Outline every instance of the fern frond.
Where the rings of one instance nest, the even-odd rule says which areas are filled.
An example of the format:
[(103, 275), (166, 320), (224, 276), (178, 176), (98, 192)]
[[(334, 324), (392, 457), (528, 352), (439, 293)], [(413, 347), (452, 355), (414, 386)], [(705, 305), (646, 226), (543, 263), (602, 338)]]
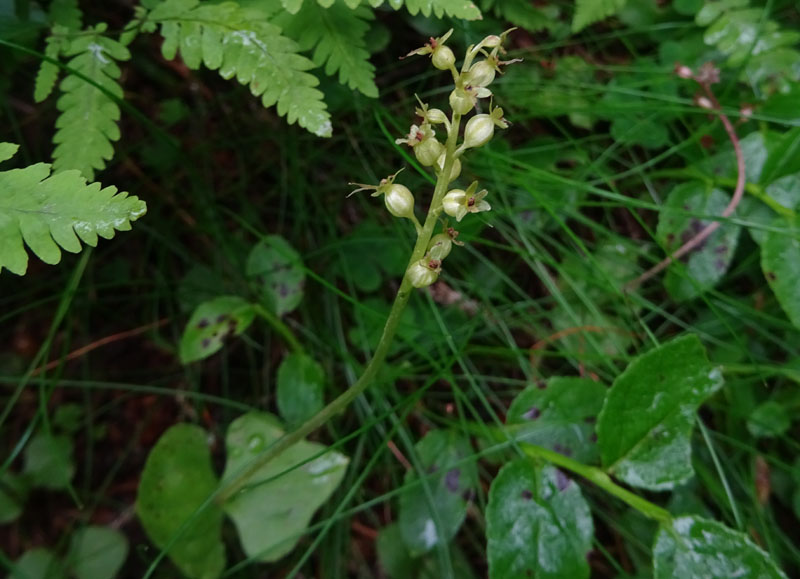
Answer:
[(197, 69), (202, 65), (218, 72), (225, 80), (235, 77), (241, 84), (248, 85), (253, 95), (259, 97), (266, 108), (276, 104), (278, 114), (286, 117), (290, 124), (295, 122), (318, 136), (330, 136), (332, 128), (322, 93), (315, 88), (320, 81), (306, 71), (314, 67), (311, 61), (297, 53), (298, 48), (295, 42), (281, 34), (280, 29), (264, 19), (260, 12), (243, 8), (232, 2), (217, 4), (199, 4), (198, 0), (166, 0), (145, 17), (147, 21), (158, 23), (164, 38), (162, 52), (165, 58), (172, 59), (179, 52), (187, 68)]
[[(146, 204), (134, 196), (129, 196), (124, 192), (118, 193), (115, 187), (102, 188), (99, 183), (88, 184), (78, 171), (65, 171), (51, 175), (50, 165), (41, 163), (20, 169), (0, 171), (0, 272), (4, 267), (20, 276), (26, 272), (28, 259), (23, 242), (45, 263), (57, 264), (61, 257), (60, 247), (69, 252), (78, 253), (81, 249), (80, 239), (89, 246), (97, 246), (98, 236), (108, 239), (114, 238), (115, 230), (124, 231), (132, 229), (130, 223), (146, 213)], [(0, 143), (0, 161), (10, 159), (19, 147), (8, 143)]]
[[(397, 11), (404, 3), (410, 14), (415, 15), (421, 12), (424, 16), (429, 17), (432, 13), (438, 18), (442, 18), (445, 14), (452, 17), (468, 20), (478, 20), (482, 19), (482, 14), (478, 7), (470, 0), (388, 0), (388, 4)], [(382, 4), (384, 0), (368, 0), (369, 4), (376, 8)]]
[[(77, 0), (53, 0), (49, 6), (48, 18), (51, 28), (51, 33), (46, 40), (45, 55), (56, 61), (60, 55), (69, 45), (66, 35), (80, 29), (82, 25), (82, 14), (78, 6)], [(52, 62), (42, 60), (35, 82), (34, 100), (41, 103), (51, 94), (59, 76), (59, 67)]]
[(361, 92), (367, 96), (374, 98), (378, 97), (378, 90), (374, 80), (375, 67), (369, 62), (370, 53), (366, 50), (365, 36), (369, 28), (368, 21), (374, 18), (372, 11), (364, 5), (352, 10), (338, 1), (326, 9), (314, 0), (305, 3), (297, 14), (284, 13), (274, 20), (283, 30), (286, 35), (297, 41), (301, 50), (306, 51), (314, 49), (313, 62), (320, 67), (325, 65), (325, 74), (332, 75), (338, 72), (339, 82)]
[[(130, 56), (129, 50), (118, 42), (103, 36), (104, 26), (98, 27), (72, 39), (65, 56), (73, 56), (67, 66), (81, 75), (68, 74), (61, 84), (62, 95), (56, 104), (61, 113), (56, 122), (57, 131), (54, 137), (55, 149), (53, 154), (55, 170), (77, 169), (89, 180), (93, 180), (95, 170), (101, 170), (113, 155), (112, 142), (121, 138), (117, 122), (120, 116), (120, 111), (116, 101), (122, 98), (123, 92), (117, 80), (122, 73), (114, 60), (128, 60)], [(87, 77), (93, 84), (81, 77)]]

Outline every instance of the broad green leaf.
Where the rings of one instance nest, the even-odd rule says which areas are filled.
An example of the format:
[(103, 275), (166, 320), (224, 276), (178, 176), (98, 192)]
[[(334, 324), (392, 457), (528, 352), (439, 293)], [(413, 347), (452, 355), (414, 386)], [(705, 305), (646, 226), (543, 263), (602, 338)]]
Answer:
[[(784, 176), (800, 172), (800, 127), (795, 127), (779, 137), (772, 140), (768, 155), (763, 168), (761, 176), (761, 183), (769, 184)], [(795, 109), (797, 109), (797, 102), (795, 102)]]
[(252, 278), (256, 281), (265, 300), (274, 313), (281, 316), (294, 310), (302, 300), (305, 282), (305, 273), (301, 256), (282, 236), (270, 235), (253, 247), (247, 259), (246, 270), (247, 276)]
[(73, 459), (73, 442), (68, 436), (39, 433), (32, 438), (24, 450), (24, 466), (23, 473), (33, 486), (57, 490), (67, 488), (75, 472), (75, 465)]
[(607, 388), (601, 384), (589, 379), (569, 377), (552, 377), (544, 387), (533, 385), (528, 387), (515, 398), (508, 411), (506, 422), (511, 428), (515, 440), (522, 441), (545, 447), (585, 463), (594, 462), (599, 455), (594, 434), (594, 424), (603, 404)]
[(668, 526), (663, 526), (657, 535), (653, 550), (655, 579), (667, 579), (696, 577), (706, 579), (729, 579), (734, 577), (766, 579), (786, 577), (766, 553), (753, 543), (745, 534), (731, 530), (718, 522), (697, 517), (688, 516), (673, 519)]
[(223, 512), (215, 502), (208, 500), (218, 487), (218, 481), (212, 467), (206, 432), (195, 425), (177, 424), (165, 432), (150, 452), (141, 476), (137, 500), (137, 513), (148, 536), (159, 549), (166, 550), (170, 558), (186, 577), (201, 579), (214, 579), (220, 575), (225, 565), (224, 545), (221, 540)]
[(179, 352), (181, 362), (185, 364), (205, 358), (219, 351), (227, 338), (240, 335), (249, 327), (255, 316), (255, 307), (244, 299), (236, 296), (222, 296), (203, 303), (195, 309), (185, 329), (180, 341)]
[(35, 548), (25, 552), (13, 566), (10, 575), (8, 579), (66, 579), (67, 576), (64, 570), (63, 565), (50, 550), (43, 548)]
[(598, 419), (597, 427), (602, 463), (608, 472), (632, 486), (654, 490), (667, 490), (692, 476), (690, 436), (697, 409), (702, 402), (722, 386), (723, 382), (720, 370), (709, 363), (704, 347), (696, 336), (688, 335), (671, 341), (634, 359), (612, 385)]
[[(234, 521), (245, 553), (249, 557), (262, 561), (276, 561), (291, 551), (303, 535), (315, 511), (328, 500), (343, 479), (349, 461), (347, 457), (320, 444), (302, 440), (256, 471), (245, 489), (227, 501), (224, 507), (226, 512)], [(227, 458), (223, 481), (228, 481), (249, 467), (264, 450), (284, 435), (275, 418), (267, 413), (251, 412), (231, 422), (226, 439)]]
[(314, 64), (319, 67), (324, 66), (325, 74), (332, 75), (338, 73), (338, 82), (358, 91), (369, 97), (378, 98), (378, 89), (375, 83), (375, 69), (369, 60), (370, 54), (367, 49), (365, 36), (375, 15), (365, 5), (352, 9), (342, 3), (338, 2), (325, 9), (316, 1), (307, 1), (296, 15), (286, 14), (274, 20), (275, 24), (279, 25), (286, 35), (296, 40), (301, 50), (306, 51), (314, 50), (313, 55)]
[[(469, 442), (455, 432), (446, 430), (432, 430), (414, 446), (420, 463), (421, 472), (411, 471), (406, 473), (404, 484), (409, 487), (400, 495), (398, 520), (403, 540), (412, 555), (416, 556), (428, 552), (438, 545), (448, 543), (456, 533), (465, 519), (468, 504), (477, 487), (477, 468)], [(429, 496), (423, 485), (428, 485)]]
[(615, 14), (622, 9), (627, 0), (576, 0), (575, 5), (575, 11), (572, 23), (572, 32), (578, 32), (591, 24), (602, 20)]
[(89, 526), (77, 530), (72, 534), (69, 551), (66, 561), (76, 579), (113, 579), (124, 563), (128, 553), (128, 542), (125, 536), (118, 531), (110, 528), (95, 526)]
[(0, 476), (0, 524), (5, 524), (11, 522), (20, 516), (23, 511), (29, 489), (24, 477), (19, 476), (7, 471)]
[(312, 358), (305, 354), (293, 353), (285, 358), (278, 369), (277, 378), (277, 405), (281, 415), (289, 427), (297, 426), (323, 408), (323, 394), (325, 375), (323, 368)]
[(795, 211), (800, 208), (800, 175), (791, 175), (779, 179), (764, 188), (764, 198), (758, 198), (748, 195), (743, 198), (737, 209), (737, 215), (749, 224), (753, 224), (748, 230), (750, 235), (757, 244), (762, 246), (770, 234), (769, 229), (776, 225), (782, 229), (785, 227), (784, 222), (777, 220), (778, 214), (775, 210), (783, 212), (785, 210)]
[[(27, 271), (28, 256), (22, 241), (45, 263), (56, 264), (61, 260), (61, 248), (74, 254), (81, 250), (81, 241), (93, 247), (97, 245), (98, 236), (108, 239), (114, 238), (115, 232), (131, 230), (130, 223), (146, 213), (146, 204), (134, 196), (129, 197), (123, 192), (118, 194), (115, 187), (101, 188), (100, 183), (88, 184), (78, 171), (66, 171), (50, 176), (50, 165), (40, 163), (20, 169), (0, 171), (0, 272), (4, 267), (21, 276)], [(0, 150), (0, 158), (8, 158), (13, 154), (15, 145), (6, 143)]]
[(2, 162), (10, 159), (16, 154), (19, 149), (19, 145), (14, 143), (2, 142), (0, 145), (0, 162)]
[(588, 578), (590, 572), (587, 555), (592, 548), (593, 528), (591, 513), (578, 485), (555, 467), (538, 465), (525, 457), (504, 466), (491, 485), (486, 513), (489, 571), (489, 579), (515, 579), (529, 577), (539, 579)]
[(765, 438), (782, 436), (791, 427), (791, 419), (785, 406), (776, 401), (771, 400), (761, 404), (754, 409), (747, 420), (747, 429), (755, 438)]
[(776, 218), (771, 225), (772, 230), (767, 233), (761, 249), (761, 266), (767, 280), (779, 303), (789, 319), (795, 327), (800, 328), (800, 278), (800, 229), (794, 224), (783, 218)]
[(57, 107), (61, 113), (56, 122), (57, 130), (52, 140), (56, 146), (53, 155), (55, 172), (73, 168), (79, 171), (89, 180), (93, 180), (96, 170), (102, 170), (113, 155), (112, 143), (120, 138), (119, 124), (120, 112), (117, 102), (124, 96), (118, 81), (122, 73), (115, 61), (124, 61), (130, 59), (130, 53), (126, 47), (105, 35), (105, 25), (100, 25), (76, 36), (64, 51), (65, 56), (72, 57), (66, 66), (91, 80), (94, 84), (74, 74), (68, 74), (60, 84), (62, 95), (57, 102)]
[[(179, 52), (187, 67), (194, 70), (204, 66), (219, 73), (225, 79), (235, 78), (239, 83), (248, 86), (253, 95), (260, 98), (264, 108), (276, 105), (277, 113), (286, 117), (288, 124), (296, 123), (319, 137), (329, 137), (333, 129), (321, 92), (315, 88), (320, 83), (315, 76), (307, 72), (314, 64), (299, 53), (296, 43), (282, 34), (280, 29), (269, 21), (261, 11), (242, 7), (235, 2), (201, 3), (197, 0), (165, 0), (147, 15), (147, 21), (159, 25), (163, 37), (162, 52), (164, 57), (171, 60)], [(300, 5), (299, 1), (287, 6), (288, 12), (296, 12)]]
[(440, 579), (449, 575), (458, 579), (471, 579), (476, 578), (472, 563), (455, 544), (451, 544), (449, 555), (449, 567), (446, 571), (441, 560), (436, 552), (419, 557), (412, 557), (402, 539), (398, 523), (394, 523), (380, 530), (376, 542), (376, 548), (381, 569), (389, 579)]
[[(727, 272), (735, 252), (741, 227), (730, 223), (723, 223), (700, 247), (689, 253), (687, 263), (674, 263), (668, 268), (664, 283), (668, 292), (677, 301), (689, 300), (712, 288)], [(689, 182), (677, 186), (670, 192), (666, 202), (660, 213), (656, 237), (668, 253), (676, 250), (711, 223), (705, 216), (720, 215), (730, 202), (730, 195), (718, 189), (708, 190), (701, 182)]]
[(380, 288), (383, 277), (382, 272), (391, 278), (401, 277), (409, 259), (401, 244), (396, 243), (396, 239), (385, 229), (370, 221), (363, 221), (341, 242), (340, 259), (332, 264), (333, 273), (349, 280), (360, 290), (366, 292), (374, 292)]

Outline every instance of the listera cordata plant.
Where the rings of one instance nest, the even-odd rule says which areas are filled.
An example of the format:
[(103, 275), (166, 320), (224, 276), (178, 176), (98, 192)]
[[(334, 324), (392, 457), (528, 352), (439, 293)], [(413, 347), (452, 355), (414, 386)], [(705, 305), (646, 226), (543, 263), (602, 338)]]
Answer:
[[(382, 197), (387, 209), (393, 216), (410, 220), (416, 229), (417, 239), (379, 342), (361, 377), (338, 397), (296, 429), (275, 442), (237, 476), (231, 479), (220, 495), (222, 500), (233, 496), (247, 486), (250, 479), (260, 468), (324, 424), (348, 405), (371, 384), (385, 360), (402, 314), (414, 289), (429, 286), (436, 281), (442, 269), (442, 264), (454, 246), (460, 244), (456, 239), (458, 233), (446, 218), (459, 222), (470, 214), (491, 210), (486, 190), (478, 190), (478, 183), (474, 182), (465, 189), (451, 188), (451, 184), (460, 176), (463, 153), (484, 145), (491, 139), (496, 127), (505, 128), (509, 126), (501, 108), (492, 106), (489, 86), (502, 67), (518, 60), (500, 60), (505, 53), (502, 45), (513, 28), (498, 35), (489, 35), (477, 44), (468, 47), (460, 70), (456, 68), (455, 53), (445, 44), (453, 30), (406, 55), (429, 55), (434, 68), (451, 73), (454, 85), (449, 97), (450, 114), (421, 102), (415, 113), (422, 119), (419, 125), (412, 125), (408, 135), (397, 140), (411, 147), (420, 163), (434, 171), (437, 178), (427, 214), (422, 223), (416, 217), (414, 195), (407, 187), (397, 182), (399, 171), (375, 185), (352, 183), (358, 187), (353, 193), (371, 190), (374, 197)], [(459, 144), (460, 124), (469, 113), (462, 140)], [(488, 103), (488, 113), (474, 112), (482, 103)], [(437, 137), (437, 131), (447, 136), (443, 143)], [(441, 233), (435, 234), (436, 226), (441, 226)]]
[[(408, 187), (395, 182), (400, 171), (384, 179), (377, 185), (354, 184), (360, 187), (351, 193), (367, 190), (373, 190), (372, 196), (383, 196), (387, 210), (394, 216), (411, 220), (417, 231), (417, 242), (398, 294), (399, 300), (412, 287), (421, 288), (431, 285), (437, 280), (444, 260), (455, 245), (461, 245), (456, 240), (458, 232), (444, 220), (441, 233), (432, 235), (442, 213), (460, 222), (469, 213), (488, 211), (492, 208), (485, 198), (488, 193), (485, 189), (478, 191), (478, 181), (473, 182), (466, 190), (448, 187), (459, 177), (462, 168), (461, 157), (467, 150), (481, 147), (491, 140), (496, 127), (507, 128), (509, 124), (503, 116), (503, 110), (489, 102), (489, 113), (475, 113), (467, 120), (462, 143), (457, 143), (462, 119), (477, 108), (480, 99), (488, 99), (493, 96), (489, 87), (502, 67), (520, 60), (501, 61), (499, 56), (504, 53), (503, 44), (511, 29), (500, 35), (489, 35), (479, 43), (468, 48), (460, 72), (456, 67), (455, 53), (445, 44), (452, 33), (452, 29), (441, 37), (432, 39), (424, 46), (406, 55), (429, 55), (434, 68), (451, 73), (455, 87), (449, 95), (450, 117), (443, 111), (420, 101), (415, 113), (421, 120), (419, 125), (412, 125), (407, 136), (396, 140), (396, 144), (405, 144), (412, 148), (416, 158), (423, 166), (432, 168), (436, 172), (437, 180), (425, 222), (421, 225), (415, 214), (415, 199)], [(443, 144), (437, 137), (437, 130), (446, 136)]]

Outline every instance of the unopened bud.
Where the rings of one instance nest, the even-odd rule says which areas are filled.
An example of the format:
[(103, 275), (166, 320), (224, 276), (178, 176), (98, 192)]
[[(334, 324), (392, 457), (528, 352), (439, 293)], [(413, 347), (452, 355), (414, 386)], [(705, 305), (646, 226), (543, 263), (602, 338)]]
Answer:
[(502, 41), (501, 37), (496, 35), (490, 35), (485, 37), (481, 43), (485, 47), (489, 48), (493, 48), (501, 45)]
[(714, 108), (712, 101), (708, 97), (702, 96), (699, 96), (695, 99), (695, 103), (700, 107), (709, 110)]
[(412, 264), (407, 270), (407, 274), (413, 286), (417, 288), (421, 288), (426, 287), (434, 283), (437, 279), (441, 270), (441, 261), (426, 257)]
[(680, 78), (687, 79), (691, 79), (694, 73), (693, 73), (692, 69), (687, 66), (676, 63), (674, 71), (676, 75)]
[(492, 138), (494, 131), (495, 123), (489, 114), (479, 114), (469, 119), (466, 125), (464, 141), (464, 148), (473, 148), (482, 146)]
[(486, 87), (494, 81), (497, 69), (496, 66), (496, 59), (492, 62), (486, 59), (473, 64), (470, 68), (467, 74), (466, 83), (474, 87)]
[(456, 88), (450, 94), (449, 99), (449, 103), (454, 113), (463, 115), (468, 113), (474, 106), (474, 99), (462, 89)]
[[(447, 183), (454, 181), (460, 175), (461, 171), (461, 163), (459, 159), (455, 159), (455, 160), (452, 166), (450, 176)], [(446, 153), (442, 153), (437, 160), (435, 167), (437, 174), (443, 172)]]
[(455, 65), (455, 56), (452, 50), (448, 47), (444, 45), (439, 45), (433, 50), (432, 61), (434, 67), (440, 70), (448, 70)]
[(416, 157), (423, 166), (432, 166), (442, 154), (444, 150), (444, 146), (434, 138), (429, 138), (416, 145), (413, 149)]
[(442, 233), (434, 236), (431, 240), (428, 249), (428, 251), (432, 259), (442, 261), (448, 256), (451, 251), (453, 243), (452, 239), (448, 234)]
[(413, 195), (409, 189), (403, 185), (399, 184), (391, 184), (385, 191), (385, 204), (390, 213), (396, 217), (405, 218), (411, 218), (414, 213), (414, 199)]

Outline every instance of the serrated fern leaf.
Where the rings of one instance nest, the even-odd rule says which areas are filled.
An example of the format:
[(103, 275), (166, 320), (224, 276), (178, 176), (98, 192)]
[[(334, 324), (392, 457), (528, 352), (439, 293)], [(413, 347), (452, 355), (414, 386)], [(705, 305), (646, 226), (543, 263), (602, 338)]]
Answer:
[(130, 58), (129, 50), (119, 43), (100, 34), (104, 28), (98, 28), (95, 32), (75, 37), (65, 55), (74, 57), (68, 62), (68, 67), (81, 75), (68, 74), (61, 84), (62, 95), (56, 104), (61, 113), (56, 122), (57, 131), (54, 137), (55, 149), (53, 154), (55, 170), (77, 169), (89, 180), (93, 179), (96, 170), (101, 170), (113, 155), (112, 142), (121, 138), (117, 123), (121, 114), (117, 102), (124, 95), (118, 82), (121, 72), (114, 60), (126, 60)]
[[(471, 0), (388, 0), (388, 4), (397, 11), (404, 3), (410, 14), (415, 15), (421, 12), (424, 16), (429, 17), (432, 13), (438, 18), (442, 18), (445, 14), (452, 17), (470, 20), (478, 20), (482, 18), (482, 14), (476, 5)], [(370, 5), (377, 7), (383, 3), (383, 0), (368, 0)]]
[[(77, 0), (53, 0), (49, 6), (48, 18), (51, 28), (51, 33), (46, 40), (45, 55), (53, 60), (57, 60), (62, 51), (68, 47), (69, 43), (65, 35), (72, 31), (76, 31), (81, 28), (82, 16)], [(34, 95), (34, 100), (41, 103), (51, 94), (59, 76), (59, 67), (51, 61), (42, 60), (36, 77)]]
[(370, 53), (366, 50), (365, 36), (369, 28), (368, 21), (373, 18), (372, 12), (366, 7), (359, 7), (353, 10), (341, 3), (335, 3), (326, 9), (314, 1), (306, 2), (296, 16), (285, 13), (275, 21), (283, 30), (286, 35), (296, 40), (301, 50), (305, 51), (314, 49), (313, 60), (317, 66), (325, 66), (325, 73), (332, 76), (338, 72), (339, 82), (361, 92), (367, 96), (374, 98), (378, 97), (378, 90), (374, 80), (375, 67), (369, 62)]
[(590, 25), (616, 14), (623, 8), (627, 0), (576, 0), (575, 7), (575, 11), (572, 23), (572, 28), (573, 32), (578, 32)]
[(146, 16), (147, 21), (159, 23), (164, 40), (161, 51), (165, 58), (172, 59), (179, 52), (187, 67), (197, 69), (202, 65), (219, 72), (222, 77), (228, 79), (234, 77), (242, 84), (249, 86), (253, 95), (259, 97), (266, 108), (276, 104), (278, 114), (286, 117), (290, 124), (295, 122), (318, 136), (331, 136), (331, 124), (322, 93), (315, 88), (319, 81), (314, 75), (304, 72), (314, 67), (310, 60), (297, 53), (298, 48), (295, 42), (281, 34), (280, 29), (265, 20), (260, 12), (245, 9), (232, 2), (199, 5), (198, 0), (167, 0)]
[[(88, 184), (78, 171), (65, 171), (51, 176), (50, 165), (41, 163), (20, 169), (0, 171), (0, 272), (4, 268), (22, 276), (27, 270), (28, 256), (22, 242), (45, 263), (56, 264), (61, 260), (61, 248), (74, 254), (82, 250), (80, 241), (95, 247), (99, 238), (112, 239), (116, 230), (123, 231), (130, 230), (130, 223), (146, 213), (146, 205), (136, 197), (123, 192), (118, 193), (115, 187), (102, 188), (99, 183)], [(0, 160), (6, 160), (16, 152), (16, 146), (0, 142)]]

